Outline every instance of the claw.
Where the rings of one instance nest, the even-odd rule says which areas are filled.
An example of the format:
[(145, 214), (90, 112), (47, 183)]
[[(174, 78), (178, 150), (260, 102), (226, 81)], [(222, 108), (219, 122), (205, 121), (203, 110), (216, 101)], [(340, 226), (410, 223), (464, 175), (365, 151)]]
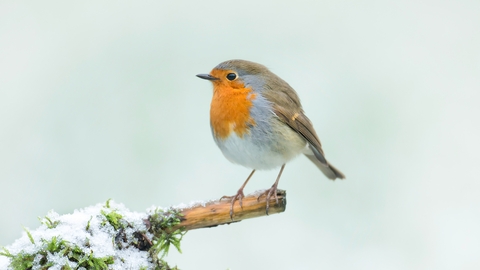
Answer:
[(261, 196), (266, 195), (266, 214), (268, 215), (270, 203), (270, 199), (273, 193), (275, 200), (276, 204), (278, 204), (277, 188), (279, 180), (283, 171), (285, 164), (284, 164), (281, 168), (276, 180), (272, 187), (261, 194), (257, 197), (257, 200), (258, 202)]
[[(270, 199), (273, 195), (275, 199), (275, 203), (277, 204), (279, 203), (278, 199), (277, 190), (278, 183), (282, 173), (285, 166), (285, 163), (281, 168), (276, 180), (272, 187), (261, 194), (257, 197), (257, 201), (259, 201), (262, 196), (266, 194), (266, 214), (268, 215), (269, 213)], [(245, 197), (243, 191), (244, 188), (255, 171), (254, 169), (244, 183), (237, 192), (237, 194), (233, 196), (223, 196), (220, 198), (220, 202), (222, 199), (231, 199), (230, 213), (230, 217), (233, 222), (233, 218), (234, 210), (233, 212), (234, 205), (236, 200), (238, 200), (241, 208), (243, 211), (242, 199)]]
[(233, 196), (222, 196), (220, 199), (220, 200), (225, 199), (231, 199), (230, 213), (230, 217), (233, 222), (233, 210), (235, 202), (237, 199), (242, 210), (243, 208), (242, 199), (245, 197), (243, 191), (243, 189), (239, 189), (241, 190), (238, 190), (237, 194)]
[(223, 196), (220, 198), (220, 202), (221, 200), (226, 198), (231, 199), (230, 216), (230, 217), (233, 222), (233, 210), (235, 201), (238, 200), (241, 208), (243, 211), (243, 209), (242, 199), (245, 197), (243, 191), (244, 187), (245, 187), (249, 180), (252, 176), (254, 174), (255, 170), (253, 170), (248, 177), (244, 183), (237, 192), (237, 194), (233, 196)]

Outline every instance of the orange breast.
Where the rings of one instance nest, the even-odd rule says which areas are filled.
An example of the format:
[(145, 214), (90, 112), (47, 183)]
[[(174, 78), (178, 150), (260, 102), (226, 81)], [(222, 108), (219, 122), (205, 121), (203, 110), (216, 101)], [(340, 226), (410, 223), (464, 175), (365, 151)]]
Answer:
[(255, 121), (250, 115), (250, 109), (253, 105), (251, 101), (255, 99), (255, 95), (250, 88), (233, 88), (228, 85), (220, 83), (216, 84), (214, 81), (214, 91), (210, 111), (210, 122), (215, 136), (219, 139), (226, 139), (233, 131), (238, 135), (236, 136), (242, 137), (249, 132), (249, 128), (255, 125)]

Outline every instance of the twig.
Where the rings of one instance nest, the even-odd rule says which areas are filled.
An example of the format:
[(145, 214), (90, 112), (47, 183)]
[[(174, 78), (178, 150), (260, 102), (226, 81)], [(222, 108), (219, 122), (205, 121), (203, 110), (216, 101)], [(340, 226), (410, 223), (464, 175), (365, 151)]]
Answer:
[[(214, 227), (219, 225), (228, 224), (246, 219), (264, 216), (266, 215), (266, 203), (265, 196), (261, 196), (257, 201), (257, 197), (264, 192), (262, 191), (257, 191), (244, 197), (241, 209), (238, 201), (235, 202), (233, 212), (233, 221), (230, 217), (231, 200), (226, 199), (211, 201), (202, 205), (198, 204), (188, 208), (179, 209), (183, 216), (181, 223), (170, 229), (173, 230), (172, 231), (183, 227), (185, 231), (201, 228)], [(277, 204), (273, 195), (270, 199), (269, 215), (284, 212), (286, 208), (286, 191), (282, 190), (277, 190), (278, 204)]]

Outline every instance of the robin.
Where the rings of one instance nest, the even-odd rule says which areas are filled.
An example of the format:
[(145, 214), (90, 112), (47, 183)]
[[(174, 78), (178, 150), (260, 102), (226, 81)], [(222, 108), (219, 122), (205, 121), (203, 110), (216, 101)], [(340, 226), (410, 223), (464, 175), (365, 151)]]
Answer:
[(211, 81), (213, 85), (213, 96), (210, 109), (210, 123), (214, 140), (226, 158), (231, 162), (253, 169), (249, 176), (234, 196), (223, 196), (231, 199), (230, 217), (233, 218), (233, 206), (237, 199), (242, 207), (243, 190), (256, 170), (280, 168), (279, 174), (271, 188), (266, 190), (261, 196), (266, 195), (266, 213), (268, 214), (270, 197), (273, 195), (278, 204), (277, 191), (278, 183), (286, 163), (298, 155), (303, 154), (319, 168), (328, 179), (345, 178), (344, 174), (337, 169), (326, 160), (320, 141), (310, 121), (305, 114), (296, 91), (285, 81), (260, 64), (244, 60), (229, 60), (219, 64), (208, 74), (197, 74), (199, 78)]

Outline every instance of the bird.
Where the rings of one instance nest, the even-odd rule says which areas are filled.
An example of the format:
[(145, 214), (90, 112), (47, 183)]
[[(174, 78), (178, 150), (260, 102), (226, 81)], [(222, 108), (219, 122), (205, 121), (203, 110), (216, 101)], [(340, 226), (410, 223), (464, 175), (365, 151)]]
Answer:
[(210, 127), (215, 142), (225, 157), (231, 162), (252, 169), (250, 174), (234, 196), (222, 196), (231, 200), (230, 217), (233, 221), (233, 208), (236, 200), (242, 208), (242, 200), (245, 196), (243, 190), (256, 170), (265, 170), (281, 168), (273, 185), (257, 198), (266, 195), (266, 214), (268, 215), (270, 198), (273, 195), (278, 205), (277, 187), (286, 163), (301, 154), (305, 155), (310, 161), (314, 163), (327, 178), (332, 180), (346, 178), (343, 173), (327, 161), (319, 139), (311, 122), (305, 114), (296, 91), (285, 81), (261, 64), (245, 60), (235, 59), (222, 62), (213, 68), (209, 74), (198, 74), (197, 77), (210, 81), (213, 85), (213, 94), (210, 106)]

